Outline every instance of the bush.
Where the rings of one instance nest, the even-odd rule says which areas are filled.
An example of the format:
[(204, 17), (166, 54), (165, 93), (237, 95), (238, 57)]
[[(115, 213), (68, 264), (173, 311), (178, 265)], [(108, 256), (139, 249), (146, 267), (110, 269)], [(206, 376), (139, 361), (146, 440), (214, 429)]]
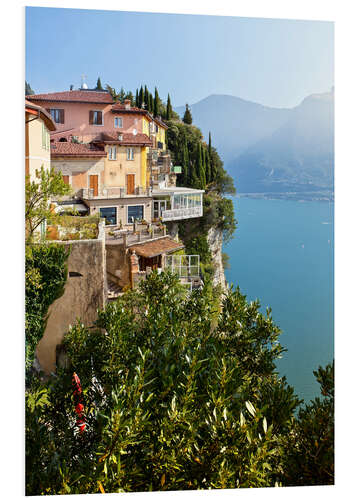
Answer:
[(27, 372), (31, 367), (34, 360), (36, 346), (43, 335), (46, 324), (46, 317), (50, 304), (63, 294), (67, 276), (67, 270), (66, 263), (69, 253), (69, 249), (57, 244), (44, 244), (40, 245), (26, 246), (25, 275), (25, 311), (26, 355), (25, 364)]
[[(284, 380), (277, 377), (274, 360), (284, 351), (278, 342), (280, 331), (273, 323), (270, 312), (265, 316), (260, 313), (258, 302), (248, 303), (238, 289), (229, 291), (220, 305), (210, 287), (188, 294), (170, 273), (154, 273), (137, 290), (126, 293), (99, 314), (97, 329), (85, 328), (79, 322), (65, 338), (65, 348), (69, 367), (58, 370), (57, 377), (47, 382), (42, 395), (36, 391), (28, 396), (26, 494), (42, 494), (171, 490), (273, 486), (282, 479), (281, 432), (287, 432), (298, 400)], [(71, 377), (75, 371), (82, 382), (87, 430), (82, 435), (78, 432), (72, 396)], [(33, 439), (37, 433), (42, 439)]]

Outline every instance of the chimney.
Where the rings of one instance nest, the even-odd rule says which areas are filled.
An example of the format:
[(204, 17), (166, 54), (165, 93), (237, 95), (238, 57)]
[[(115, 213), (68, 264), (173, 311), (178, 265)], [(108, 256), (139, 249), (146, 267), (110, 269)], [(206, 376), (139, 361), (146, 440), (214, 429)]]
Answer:
[(124, 102), (125, 109), (130, 109), (131, 105), (131, 103), (130, 99), (125, 99)]

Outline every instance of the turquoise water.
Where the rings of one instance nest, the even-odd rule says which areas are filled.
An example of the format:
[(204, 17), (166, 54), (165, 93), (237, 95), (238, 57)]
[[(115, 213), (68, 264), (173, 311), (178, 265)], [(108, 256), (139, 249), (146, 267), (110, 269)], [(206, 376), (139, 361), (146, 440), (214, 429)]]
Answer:
[(238, 286), (249, 300), (260, 299), (263, 311), (270, 305), (275, 323), (282, 329), (283, 333), (280, 338), (281, 344), (288, 350), (277, 363), (279, 373), (286, 376), (289, 384), (293, 386), (298, 396), (307, 402), (319, 395), (319, 387), (312, 373), (319, 365), (323, 366), (332, 361), (334, 349), (333, 282), (333, 203), (325, 202), (304, 202), (241, 198), (233, 198), (235, 213), (238, 220), (238, 227), (232, 241), (222, 248), (230, 257), (230, 267), (225, 273), (228, 282)]

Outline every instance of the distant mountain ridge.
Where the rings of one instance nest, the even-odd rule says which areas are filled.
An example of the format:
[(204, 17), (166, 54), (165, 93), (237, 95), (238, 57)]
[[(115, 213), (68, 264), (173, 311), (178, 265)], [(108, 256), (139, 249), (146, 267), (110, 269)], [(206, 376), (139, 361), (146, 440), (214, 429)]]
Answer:
[[(234, 179), (238, 192), (273, 192), (333, 190), (334, 142), (334, 92), (307, 96), (297, 107), (288, 109), (271, 108), (235, 97), (223, 95), (212, 95), (191, 106), (193, 121), (202, 131), (206, 138), (211, 130), (214, 144), (225, 163), (225, 167)], [(174, 110), (182, 116), (184, 107), (179, 107)]]

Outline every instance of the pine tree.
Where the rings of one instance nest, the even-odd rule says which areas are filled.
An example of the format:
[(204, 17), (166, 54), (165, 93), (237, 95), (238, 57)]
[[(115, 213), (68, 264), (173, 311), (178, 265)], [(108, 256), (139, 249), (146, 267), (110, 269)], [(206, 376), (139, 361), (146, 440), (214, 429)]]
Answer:
[(159, 104), (159, 96), (156, 86), (155, 89), (154, 106), (153, 111), (154, 117), (156, 117), (158, 116)]
[(125, 91), (123, 87), (122, 86), (118, 95), (118, 98), (121, 103), (123, 103), (126, 95)]
[(100, 90), (100, 91), (104, 90), (102, 86), (100, 77), (98, 77), (96, 86), (96, 90)]
[(190, 110), (188, 104), (186, 104), (186, 109), (183, 118), (183, 122), (190, 125), (192, 124), (192, 115)]
[(117, 98), (117, 95), (114, 87), (113, 89), (109, 84), (106, 84), (106, 89), (111, 95), (114, 101), (115, 100), (116, 102)]
[(172, 116), (172, 108), (171, 104), (170, 95), (168, 94), (166, 110), (166, 120), (171, 120)]

